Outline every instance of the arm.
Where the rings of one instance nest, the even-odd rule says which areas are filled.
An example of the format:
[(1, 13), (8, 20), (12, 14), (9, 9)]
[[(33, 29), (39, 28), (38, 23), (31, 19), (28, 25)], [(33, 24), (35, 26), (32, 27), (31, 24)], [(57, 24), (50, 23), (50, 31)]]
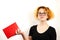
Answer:
[(55, 30), (50, 30), (52, 31), (50, 35), (50, 40), (56, 40), (57, 36), (56, 34), (56, 30), (54, 29)]
[(23, 39), (24, 40), (32, 40), (31, 36), (27, 36), (24, 32), (20, 32), (22, 31), (18, 29), (16, 32), (16, 35), (22, 35)]
[(22, 34), (23, 40), (32, 40), (32, 37), (30, 36), (28, 36), (24, 34)]
[(33, 37), (29, 36), (29, 39), (32, 40), (32, 38)]
[(24, 40), (32, 40), (33, 28), (31, 27), (29, 32), (29, 36), (28, 36), (23, 33), (22, 36)]

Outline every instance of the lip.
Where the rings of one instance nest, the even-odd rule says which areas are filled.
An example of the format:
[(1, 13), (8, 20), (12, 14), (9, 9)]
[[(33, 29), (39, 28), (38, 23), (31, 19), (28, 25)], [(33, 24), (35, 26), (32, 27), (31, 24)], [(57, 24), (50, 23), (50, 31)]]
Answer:
[(40, 17), (43, 18), (45, 17)]

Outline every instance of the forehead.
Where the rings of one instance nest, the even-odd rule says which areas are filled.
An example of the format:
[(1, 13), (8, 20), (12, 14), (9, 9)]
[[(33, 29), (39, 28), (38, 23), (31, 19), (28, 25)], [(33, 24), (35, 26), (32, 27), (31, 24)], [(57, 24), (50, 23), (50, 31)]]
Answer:
[(38, 12), (46, 12), (46, 9), (42, 8), (40, 8)]

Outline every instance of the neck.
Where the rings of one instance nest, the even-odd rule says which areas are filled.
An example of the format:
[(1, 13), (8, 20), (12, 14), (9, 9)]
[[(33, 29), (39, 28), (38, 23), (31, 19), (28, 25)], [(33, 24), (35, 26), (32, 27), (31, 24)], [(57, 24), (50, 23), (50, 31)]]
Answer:
[(47, 21), (40, 21), (38, 25), (39, 26), (45, 27), (43, 26), (48, 26)]

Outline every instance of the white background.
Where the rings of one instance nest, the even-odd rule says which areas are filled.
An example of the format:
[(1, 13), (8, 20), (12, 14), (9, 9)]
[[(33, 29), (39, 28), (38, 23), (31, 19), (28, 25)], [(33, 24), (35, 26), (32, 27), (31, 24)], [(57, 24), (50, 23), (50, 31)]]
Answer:
[(15, 22), (16, 22), (20, 29), (26, 33), (28, 35), (30, 27), (35, 24), (37, 24), (37, 22), (34, 18), (33, 14), (35, 9), (39, 6), (44, 6), (48, 7), (54, 12), (55, 16), (55, 18), (49, 21), (48, 20), (48, 24), (52, 26), (56, 29), (57, 35), (57, 40), (60, 40), (60, 18), (59, 20), (60, 16), (60, 4), (59, 6), (60, 1), (58, 0), (0, 0), (0, 40), (23, 40), (21, 35), (17, 35), (12, 37), (8, 39), (7, 39), (2, 30), (9, 25)]

